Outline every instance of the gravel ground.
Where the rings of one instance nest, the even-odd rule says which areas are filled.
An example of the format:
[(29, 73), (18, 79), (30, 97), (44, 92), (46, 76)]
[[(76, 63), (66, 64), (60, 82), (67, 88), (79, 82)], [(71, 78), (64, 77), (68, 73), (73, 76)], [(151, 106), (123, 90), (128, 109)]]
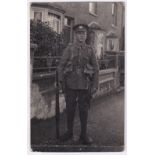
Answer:
[[(95, 100), (91, 103), (91, 107), (89, 112), (88, 127), (88, 134), (92, 137), (93, 141), (93, 144), (89, 146), (85, 145), (82, 145), (78, 143), (78, 137), (80, 130), (80, 123), (78, 115), (78, 110), (76, 111), (76, 115), (74, 125), (74, 139), (63, 143), (56, 139), (55, 132), (56, 134), (55, 127), (55, 118), (52, 118), (44, 120), (32, 119), (31, 122), (31, 146), (33, 151), (52, 152), (109, 152), (122, 151), (124, 148), (124, 93), (123, 91), (121, 92), (113, 95), (101, 97)], [(60, 117), (60, 135), (62, 135), (66, 130), (66, 116), (64, 112)]]

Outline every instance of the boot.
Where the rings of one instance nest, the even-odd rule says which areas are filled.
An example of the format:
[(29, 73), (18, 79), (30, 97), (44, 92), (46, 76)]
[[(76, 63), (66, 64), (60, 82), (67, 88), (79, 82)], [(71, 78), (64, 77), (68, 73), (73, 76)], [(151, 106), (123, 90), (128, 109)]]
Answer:
[(93, 141), (91, 137), (88, 137), (87, 135), (85, 136), (80, 136), (79, 143), (86, 145), (89, 145), (93, 143)]
[(63, 134), (60, 138), (60, 141), (67, 141), (73, 138), (73, 129), (74, 115), (74, 111), (70, 112), (67, 112), (67, 132)]
[(72, 133), (68, 131), (67, 132), (63, 134), (60, 138), (60, 141), (65, 142), (63, 141), (67, 141), (73, 138), (73, 133)]
[(93, 142), (92, 138), (91, 138), (87, 136), (87, 123), (88, 111), (80, 111), (80, 115), (81, 127), (81, 134), (79, 140), (80, 143), (83, 144), (89, 145), (90, 144)]

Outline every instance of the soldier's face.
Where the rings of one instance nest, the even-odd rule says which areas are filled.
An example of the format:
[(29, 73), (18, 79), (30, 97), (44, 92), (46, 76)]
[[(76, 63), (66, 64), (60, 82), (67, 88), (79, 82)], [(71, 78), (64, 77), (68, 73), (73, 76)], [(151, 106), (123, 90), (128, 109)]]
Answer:
[(77, 41), (81, 42), (85, 42), (87, 37), (87, 32), (83, 31), (78, 32), (76, 33), (76, 37)]

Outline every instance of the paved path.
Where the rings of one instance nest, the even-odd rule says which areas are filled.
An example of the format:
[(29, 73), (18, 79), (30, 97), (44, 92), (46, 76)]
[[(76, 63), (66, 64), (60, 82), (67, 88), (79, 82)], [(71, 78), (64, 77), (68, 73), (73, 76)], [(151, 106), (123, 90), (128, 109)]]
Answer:
[[(69, 141), (65, 143), (61, 143), (55, 139), (55, 121), (54, 119), (42, 120), (32, 120), (31, 131), (32, 136), (31, 141), (32, 147), (34, 151), (55, 151), (53, 152), (61, 151), (65, 152), (66, 151), (77, 151), (75, 152), (84, 151), (89, 151), (87, 152), (94, 151), (119, 151), (123, 150), (124, 142), (124, 92), (121, 92), (114, 95), (104, 97), (96, 99), (92, 104), (91, 102), (91, 108), (89, 112), (88, 127), (88, 131), (89, 135), (93, 138), (94, 143), (90, 146), (88, 146), (80, 145), (76, 143), (74, 145), (74, 141)], [(75, 139), (77, 139), (80, 131), (80, 123), (78, 115), (78, 110), (76, 113), (75, 123), (74, 121), (74, 127)], [(64, 133), (66, 129), (66, 119), (65, 114), (62, 114), (60, 119), (61, 123), (60, 128), (60, 134)]]

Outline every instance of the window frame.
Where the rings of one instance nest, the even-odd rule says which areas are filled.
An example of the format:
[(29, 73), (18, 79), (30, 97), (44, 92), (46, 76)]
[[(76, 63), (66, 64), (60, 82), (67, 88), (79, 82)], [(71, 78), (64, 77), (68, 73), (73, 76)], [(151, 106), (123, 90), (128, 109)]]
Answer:
[[(48, 11), (48, 21), (49, 25), (53, 30), (54, 31), (59, 34), (61, 33), (61, 16), (55, 13)], [(50, 21), (51, 23), (50, 18), (50, 13), (52, 17), (53, 14), (53, 18), (57, 18), (57, 20), (54, 19), (57, 24), (58, 22), (58, 25), (56, 26), (59, 26), (55, 28), (58, 30), (54, 30), (56, 29), (50, 25)]]
[(118, 7), (116, 2), (113, 2), (112, 5), (112, 24), (113, 26), (117, 26), (117, 9)]
[[(89, 14), (90, 14), (94, 16), (98, 16), (97, 13), (97, 2), (89, 2)], [(94, 7), (93, 9), (92, 11), (92, 7)], [(92, 5), (92, 6), (91, 7), (91, 5)]]
[[(73, 20), (72, 19), (66, 16), (64, 18), (64, 26), (71, 27), (72, 27), (72, 26), (73, 22), (72, 24)], [(69, 26), (68, 21), (66, 25), (65, 20), (65, 19), (70, 20), (70, 21), (71, 22)]]
[[(42, 23), (43, 19), (43, 12), (38, 10), (39, 11), (34, 11), (33, 16), (33, 17), (34, 20), (41, 21)], [(40, 13), (41, 15), (41, 20), (39, 19), (35, 19), (35, 13)]]

